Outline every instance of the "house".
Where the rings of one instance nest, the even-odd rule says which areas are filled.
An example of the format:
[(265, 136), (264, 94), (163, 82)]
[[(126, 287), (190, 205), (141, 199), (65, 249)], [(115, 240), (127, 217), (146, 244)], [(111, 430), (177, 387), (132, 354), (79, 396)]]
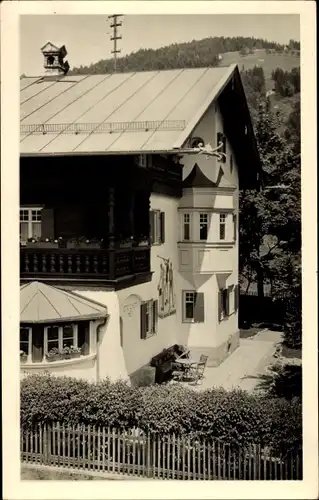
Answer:
[(48, 43), (42, 48), (45, 70), (44, 76), (21, 78), (20, 139), (20, 246), (21, 318), (20, 347), (21, 375), (45, 371), (95, 380), (107, 377), (127, 379), (163, 349), (176, 343), (186, 345), (197, 355), (207, 353), (210, 365), (219, 365), (238, 345), (238, 187), (249, 189), (259, 184), (260, 163), (245, 96), (237, 66), (94, 75), (68, 75), (68, 65), (63, 62), (67, 48)]

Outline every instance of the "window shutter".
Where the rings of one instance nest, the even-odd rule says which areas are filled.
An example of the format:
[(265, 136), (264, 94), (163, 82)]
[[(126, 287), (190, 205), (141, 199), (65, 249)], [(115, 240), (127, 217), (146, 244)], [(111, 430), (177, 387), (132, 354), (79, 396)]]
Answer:
[(222, 290), (219, 290), (218, 293), (218, 315), (219, 321), (220, 323), (222, 319), (223, 307), (223, 303)]
[[(222, 151), (226, 156), (226, 145), (227, 139), (225, 135), (223, 135), (223, 146)], [(222, 160), (224, 164), (226, 161), (226, 157), (223, 157), (223, 160)]]
[(234, 240), (236, 243), (237, 237), (237, 215), (234, 214), (233, 217), (233, 226), (234, 234), (233, 238), (234, 236)]
[(155, 213), (152, 209), (150, 212), (150, 236), (151, 244), (155, 242), (156, 241), (155, 236)]
[(50, 208), (43, 208), (41, 211), (41, 236), (45, 238), (54, 238), (54, 210)]
[(160, 215), (160, 239), (161, 243), (164, 243), (165, 241), (165, 212), (161, 212)]
[(157, 332), (158, 314), (158, 300), (154, 300), (153, 303), (153, 319), (152, 317), (153, 325), (153, 332), (155, 333)]
[(226, 306), (226, 315), (229, 316), (230, 312), (230, 296), (232, 287), (228, 287), (227, 289)]
[(234, 294), (234, 305), (235, 311), (237, 311), (239, 307), (239, 285), (235, 285)]
[[(217, 132), (217, 146), (219, 146), (220, 142), (223, 142), (223, 134), (221, 132)], [(223, 151), (223, 148), (220, 150)]]
[(196, 293), (195, 299), (194, 312), (194, 321), (198, 323), (202, 323), (205, 321), (204, 304), (204, 293)]
[(140, 329), (141, 339), (145, 339), (146, 337), (147, 332), (146, 329), (146, 319), (147, 303), (142, 303), (140, 309)]

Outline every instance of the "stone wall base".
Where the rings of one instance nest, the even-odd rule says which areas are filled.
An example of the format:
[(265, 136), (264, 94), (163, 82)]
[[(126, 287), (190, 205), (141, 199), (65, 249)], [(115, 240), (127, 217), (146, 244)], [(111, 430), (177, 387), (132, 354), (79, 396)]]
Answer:
[(188, 346), (189, 350), (190, 348), (191, 356), (195, 359), (199, 359), (200, 355), (203, 354), (208, 356), (207, 367), (215, 367), (220, 365), (230, 354), (236, 350), (239, 345), (239, 330), (229, 335), (228, 339), (221, 344), (217, 346)]

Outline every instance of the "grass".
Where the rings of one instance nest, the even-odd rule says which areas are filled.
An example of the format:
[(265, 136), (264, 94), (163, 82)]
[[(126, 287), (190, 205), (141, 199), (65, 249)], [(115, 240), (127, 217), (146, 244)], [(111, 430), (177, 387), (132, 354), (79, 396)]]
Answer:
[(109, 479), (103, 477), (97, 476), (93, 476), (84, 474), (58, 471), (50, 470), (52, 469), (36, 468), (30, 468), (21, 466), (21, 480), (102, 480)]
[(263, 328), (257, 327), (251, 327), (247, 329), (240, 329), (240, 338), (244, 339), (248, 338), (253, 337), (259, 333), (262, 329)]
[(273, 83), (271, 76), (272, 71), (278, 67), (286, 71), (291, 71), (293, 67), (300, 67), (300, 57), (286, 53), (275, 53), (267, 54), (264, 49), (261, 50), (256, 50), (253, 54), (249, 54), (245, 56), (241, 56), (239, 52), (229, 52), (222, 54), (223, 56), (222, 65), (238, 64), (239, 69), (241, 72), (243, 65), (245, 70), (252, 69), (255, 65), (261, 66), (264, 70), (266, 82), (266, 90), (271, 90), (273, 87)]

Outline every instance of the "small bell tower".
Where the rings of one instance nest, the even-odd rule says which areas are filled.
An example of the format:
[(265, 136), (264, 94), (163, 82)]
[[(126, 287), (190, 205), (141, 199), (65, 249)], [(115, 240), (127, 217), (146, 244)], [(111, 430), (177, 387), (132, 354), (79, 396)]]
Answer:
[(66, 74), (69, 69), (69, 65), (67, 61), (64, 62), (63, 60), (67, 54), (67, 51), (65, 45), (58, 47), (51, 43), (52, 42), (48, 42), (40, 49), (44, 57), (44, 67), (46, 71), (45, 74), (49, 76), (62, 76)]

